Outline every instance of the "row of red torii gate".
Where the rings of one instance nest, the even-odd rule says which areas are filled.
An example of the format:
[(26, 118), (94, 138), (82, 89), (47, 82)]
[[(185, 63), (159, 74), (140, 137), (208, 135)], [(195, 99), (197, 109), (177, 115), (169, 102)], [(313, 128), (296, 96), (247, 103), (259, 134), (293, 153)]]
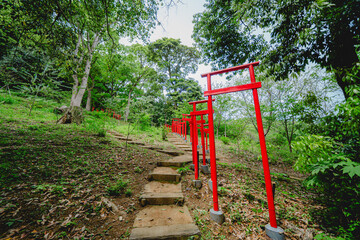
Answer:
[[(182, 114), (184, 118), (173, 118), (171, 125), (166, 124), (166, 127), (171, 131), (181, 136), (187, 141), (187, 125), (190, 125), (190, 140), (192, 147), (192, 154), (193, 160), (192, 167), (194, 170), (194, 176), (193, 185), (199, 189), (202, 185), (201, 181), (199, 178), (199, 169), (206, 173), (211, 173), (211, 179), (208, 184), (213, 194), (213, 207), (210, 211), (211, 219), (220, 224), (224, 222), (224, 213), (219, 209), (218, 198), (216, 160), (216, 152), (214, 134), (213, 111), (213, 96), (216, 95), (247, 90), (252, 90), (258, 128), (265, 182), (270, 223), (265, 226), (266, 234), (272, 239), (284, 239), (284, 231), (277, 224), (275, 212), (274, 199), (269, 166), (265, 139), (262, 121), (259, 101), (257, 89), (261, 87), (261, 82), (256, 82), (254, 71), (254, 67), (260, 64), (257, 62), (246, 64), (212, 72), (200, 75), (207, 78), (207, 91), (204, 92), (204, 96), (208, 99), (188, 103), (193, 106), (193, 111), (188, 114)], [(211, 84), (211, 76), (249, 68), (250, 78), (250, 84), (241, 85), (218, 89), (212, 89)], [(200, 131), (201, 146), (203, 159), (199, 165), (198, 138), (199, 140), (198, 132)], [(207, 103), (207, 110), (197, 110), (196, 105), (203, 103)], [(210, 166), (207, 165), (206, 156), (206, 152), (210, 154)], [(204, 115), (208, 115), (208, 124), (204, 119)]]

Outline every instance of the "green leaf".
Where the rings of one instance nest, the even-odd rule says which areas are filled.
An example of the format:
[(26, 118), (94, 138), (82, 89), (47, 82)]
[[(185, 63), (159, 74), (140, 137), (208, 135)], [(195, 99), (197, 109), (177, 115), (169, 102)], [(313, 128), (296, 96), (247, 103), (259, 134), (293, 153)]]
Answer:
[(351, 178), (355, 175), (359, 176), (360, 178), (360, 165), (356, 166), (352, 165), (356, 163), (352, 163), (352, 164), (347, 166), (343, 168), (343, 173), (344, 173), (348, 174)]

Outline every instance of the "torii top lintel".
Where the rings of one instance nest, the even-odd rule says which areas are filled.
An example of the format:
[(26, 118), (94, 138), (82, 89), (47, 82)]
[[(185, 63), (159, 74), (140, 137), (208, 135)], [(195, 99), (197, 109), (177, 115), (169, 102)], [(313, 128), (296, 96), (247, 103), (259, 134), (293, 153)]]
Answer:
[(207, 110), (201, 110), (197, 111), (194, 111), (190, 113), (191, 116), (195, 116), (206, 115), (210, 112)]
[[(207, 98), (206, 100), (202, 100), (189, 102), (190, 105), (193, 104), (207, 103), (208, 102)], [(215, 101), (215, 99), (211, 100), (214, 101)]]
[(259, 61), (255, 62), (242, 65), (232, 67), (216, 71), (208, 73), (202, 74), (201, 73), (201, 77), (205, 77), (209, 75), (212, 76), (212, 75), (216, 75), (229, 72), (235, 71), (248, 68), (252, 65), (252, 66), (256, 66), (259, 65)]

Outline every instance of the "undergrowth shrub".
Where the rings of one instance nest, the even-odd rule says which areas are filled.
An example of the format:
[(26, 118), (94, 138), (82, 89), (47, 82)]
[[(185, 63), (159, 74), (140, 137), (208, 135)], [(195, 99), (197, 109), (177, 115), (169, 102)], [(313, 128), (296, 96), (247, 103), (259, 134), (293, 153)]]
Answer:
[(140, 130), (142, 130), (143, 131), (148, 129), (151, 125), (151, 116), (148, 114), (142, 114), (139, 119), (139, 126)]
[(10, 96), (10, 95), (0, 95), (0, 104), (13, 104), (17, 101)]
[(190, 171), (189, 166), (184, 166), (177, 169), (177, 170), (179, 174), (184, 175), (188, 173)]
[[(318, 135), (299, 136), (292, 146), (299, 156), (295, 164), (295, 168), (303, 172), (310, 173), (310, 176), (306, 179), (305, 184), (308, 188), (313, 188), (322, 194), (319, 199), (327, 206), (321, 213), (323, 224), (326, 227), (334, 229), (338, 234), (346, 239), (356, 239), (360, 234), (360, 148), (358, 147), (360, 143), (360, 122), (359, 118), (360, 112), (360, 88), (350, 89), (350, 96), (345, 103), (337, 106), (337, 114), (332, 116), (328, 116), (324, 118), (320, 125), (320, 130)], [(314, 214), (319, 215), (318, 211)]]
[(128, 184), (129, 182), (120, 178), (115, 184), (111, 185), (110, 186), (106, 188), (107, 193), (112, 196), (118, 196), (124, 193), (126, 194), (124, 195), (130, 196), (132, 193), (131, 189), (127, 189)]
[(94, 111), (95, 112), (89, 112), (89, 116), (85, 118), (85, 126), (87, 130), (100, 137), (105, 137), (106, 135), (106, 128), (105, 124), (107, 119), (108, 118), (110, 117), (106, 114), (107, 113)]
[(220, 139), (224, 144), (229, 145), (230, 143), (230, 138), (223, 136), (221, 137), (220, 138)]

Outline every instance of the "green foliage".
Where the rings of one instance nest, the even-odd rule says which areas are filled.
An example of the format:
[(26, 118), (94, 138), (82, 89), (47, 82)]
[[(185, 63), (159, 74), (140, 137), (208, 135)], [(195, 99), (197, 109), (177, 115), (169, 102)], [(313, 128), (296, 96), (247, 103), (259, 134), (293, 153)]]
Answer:
[(218, 189), (218, 193), (220, 196), (224, 196), (232, 192), (228, 189), (224, 187), (220, 186)]
[(236, 170), (241, 172), (243, 170), (247, 168), (244, 164), (240, 163), (232, 163), (232, 164), (220, 162), (219, 163), (218, 162), (219, 166), (227, 167), (228, 168), (232, 168), (236, 169)]
[(230, 138), (222, 136), (221, 135), (220, 140), (226, 145), (228, 145), (230, 142)]
[(129, 197), (132, 195), (132, 191), (129, 187), (127, 190), (126, 188), (125, 194), (128, 198)]
[(149, 54), (151, 61), (155, 62), (158, 68), (164, 75), (166, 80), (164, 86), (167, 93), (167, 101), (170, 102), (163, 107), (171, 108), (166, 110), (172, 112), (182, 103), (201, 99), (202, 93), (201, 88), (198, 82), (188, 77), (189, 73), (194, 73), (198, 68), (199, 54), (196, 48), (182, 45), (180, 39), (163, 38), (154, 42), (149, 45)]
[(331, 156), (334, 148), (334, 142), (331, 138), (317, 135), (308, 135), (306, 136), (299, 136), (296, 142), (294, 142), (292, 146), (297, 153), (298, 154), (298, 158), (294, 166), (295, 169), (304, 172), (308, 172), (311, 166), (316, 163), (321, 162), (327, 161)]
[(344, 145), (334, 141), (334, 139), (328, 137), (313, 135), (300, 137), (298, 142), (294, 143), (294, 148), (299, 153), (299, 157), (295, 165), (296, 168), (302, 171), (311, 172), (305, 183), (307, 187), (315, 188), (325, 195), (324, 202), (328, 207), (324, 215), (326, 225), (340, 225), (338, 229), (342, 229), (342, 235), (346, 235), (348, 239), (352, 239), (360, 233), (360, 225), (358, 220), (360, 211), (360, 203), (358, 196), (360, 193), (360, 163), (352, 160), (352, 156), (344, 152)]
[(15, 100), (9, 95), (0, 95), (0, 103), (3, 104), (13, 104), (17, 101)]
[(12, 49), (7, 56), (0, 60), (0, 83), (3, 83), (7, 89), (14, 89), (21, 90), (21, 93), (25, 96), (42, 96), (51, 99), (60, 100), (62, 96), (58, 91), (62, 83), (61, 76), (62, 78), (61, 67), (57, 66), (56, 62), (42, 52), (38, 52), (33, 50), (29, 50), (22, 48), (18, 48), (16, 49)]
[(109, 114), (101, 111), (97, 112), (98, 111), (88, 112), (88, 117), (85, 118), (84, 124), (86, 128), (89, 131), (96, 135), (100, 137), (105, 137), (106, 135), (106, 123), (109, 119), (110, 120)]
[(35, 190), (36, 191), (44, 193), (48, 191), (51, 193), (58, 194), (56, 195), (60, 196), (64, 195), (64, 187), (60, 185), (48, 184), (42, 184), (40, 185), (36, 185), (32, 186)]
[(187, 174), (190, 170), (189, 166), (184, 166), (177, 169), (177, 170), (179, 174), (183, 175)]
[(115, 184), (111, 185), (106, 188), (107, 193), (112, 196), (118, 196), (124, 193), (128, 196), (129, 195), (132, 193), (130, 189), (127, 189), (129, 182), (120, 178)]
[(318, 234), (313, 238), (316, 240), (345, 240), (345, 238), (339, 237), (331, 237), (323, 233), (319, 234)]
[(156, 62), (159, 67), (167, 76), (169, 80), (176, 78), (184, 78), (190, 73), (195, 73), (198, 67), (198, 62), (200, 58), (198, 51), (193, 47), (189, 47), (181, 44), (180, 39), (174, 39), (165, 37), (154, 42), (149, 45), (149, 49), (150, 57), (152, 61)]
[(161, 129), (161, 134), (163, 142), (164, 141), (167, 139), (167, 135), (168, 131), (167, 127), (163, 126)]
[[(260, 59), (264, 60), (264, 70), (279, 80), (287, 78), (290, 73), (303, 71), (309, 62), (314, 62), (335, 73), (337, 82), (342, 89), (344, 94), (347, 87), (359, 83), (359, 78), (355, 81), (349, 81), (344, 73), (350, 70), (358, 60), (355, 51), (355, 45), (359, 44), (359, 24), (358, 17), (359, 2), (354, 0), (348, 1), (317, 1), (309, 0), (293, 2), (288, 0), (274, 1), (269, 0), (259, 1), (255, 0), (247, 1), (231, 0), (227, 1), (217, 0), (207, 0), (205, 12), (195, 15), (194, 20), (195, 24), (193, 38), (203, 53), (205, 62), (214, 64), (218, 69)], [(269, 33), (270, 41), (265, 41), (264, 32)]]
[(254, 61), (263, 51), (262, 46), (266, 45), (262, 36), (258, 36), (251, 34), (251, 29), (239, 25), (240, 21), (235, 20), (238, 15), (236, 11), (232, 6), (236, 6), (234, 1), (208, 0), (207, 2), (205, 11), (194, 16), (194, 32), (193, 37), (197, 45), (202, 52), (205, 63), (211, 63), (219, 69), (231, 66), (238, 65), (247, 61)]
[(151, 125), (151, 116), (148, 114), (145, 113), (141, 115), (138, 121), (139, 127), (140, 125), (140, 130), (142, 130), (143, 131), (148, 129)]
[(135, 167), (134, 171), (137, 173), (142, 173), (144, 170), (141, 168), (137, 166), (138, 167)]

